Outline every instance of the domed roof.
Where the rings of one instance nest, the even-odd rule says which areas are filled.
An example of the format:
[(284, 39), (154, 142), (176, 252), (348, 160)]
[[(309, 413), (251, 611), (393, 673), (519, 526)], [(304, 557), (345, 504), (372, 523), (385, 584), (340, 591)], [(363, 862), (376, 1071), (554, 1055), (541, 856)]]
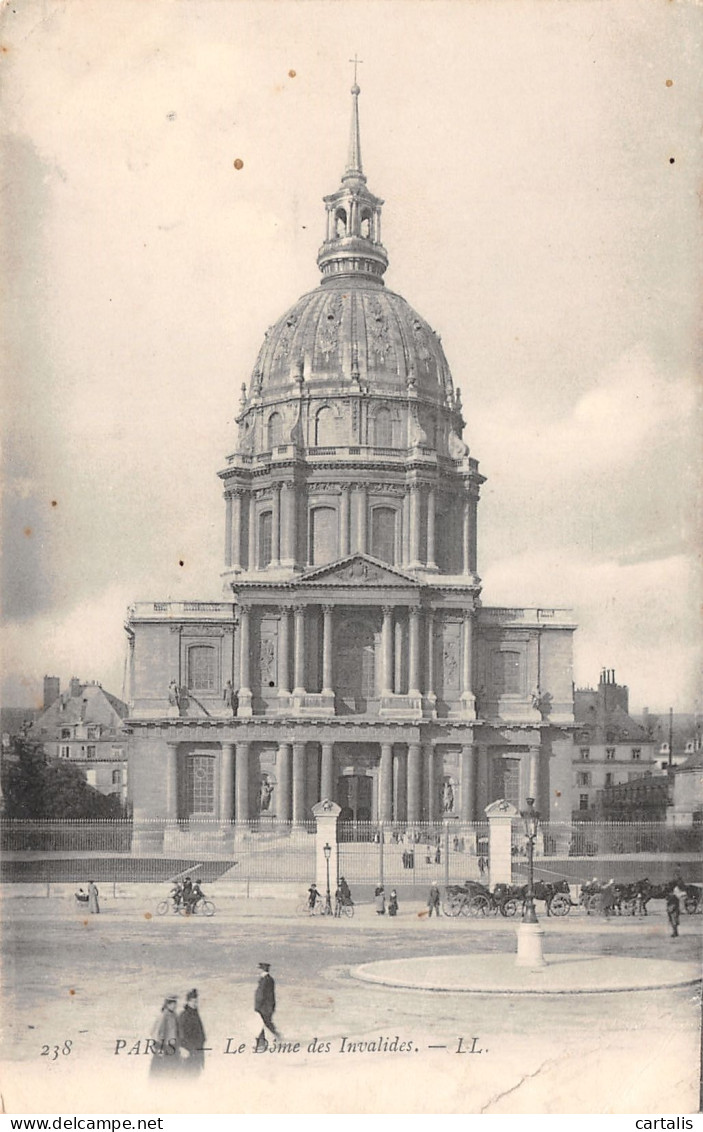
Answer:
[(278, 393), (301, 377), (307, 383), (342, 384), (356, 382), (375, 391), (388, 387), (403, 391), (413, 387), (440, 403), (453, 407), (453, 388), (452, 379), (439, 337), (402, 296), (386, 289), (381, 281), (352, 275), (325, 279), (319, 287), (301, 297), (267, 332), (254, 369), (253, 384), (263, 395)]

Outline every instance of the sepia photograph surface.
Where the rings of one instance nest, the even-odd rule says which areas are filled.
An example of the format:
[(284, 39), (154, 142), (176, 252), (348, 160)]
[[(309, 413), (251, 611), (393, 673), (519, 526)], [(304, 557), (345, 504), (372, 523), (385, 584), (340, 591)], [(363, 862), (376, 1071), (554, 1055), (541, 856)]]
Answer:
[(703, 17), (697, 3), (581, 0), (336, 0), (7, 0), (2, 9), (4, 392), (0, 1099), (3, 1113), (689, 1114), (699, 1112), (703, 809), (700, 625), (700, 57)]

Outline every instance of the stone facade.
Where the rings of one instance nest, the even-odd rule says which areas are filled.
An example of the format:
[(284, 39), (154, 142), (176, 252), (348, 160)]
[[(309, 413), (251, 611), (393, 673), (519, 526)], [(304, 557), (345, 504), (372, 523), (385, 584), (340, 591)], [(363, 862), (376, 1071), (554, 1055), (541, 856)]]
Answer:
[(242, 388), (236, 445), (220, 473), (225, 495), (224, 599), (220, 602), (140, 603), (130, 609), (132, 776), (135, 816), (188, 820), (217, 817), (224, 825), (268, 817), (297, 822), (308, 819), (321, 798), (335, 801), (349, 820), (476, 820), (492, 800), (504, 797), (519, 807), (532, 795), (545, 815), (568, 820), (572, 711), (572, 620), (568, 610), (483, 608), (477, 566), (477, 506), (483, 477), (463, 438), (464, 413), (438, 336), (407, 303), (383, 285), (388, 258), (380, 240), (382, 201), (368, 192), (361, 162), (355, 85), (349, 160), (339, 189), (326, 198), (325, 239), (317, 259), (323, 279), (267, 332), (249, 383)]

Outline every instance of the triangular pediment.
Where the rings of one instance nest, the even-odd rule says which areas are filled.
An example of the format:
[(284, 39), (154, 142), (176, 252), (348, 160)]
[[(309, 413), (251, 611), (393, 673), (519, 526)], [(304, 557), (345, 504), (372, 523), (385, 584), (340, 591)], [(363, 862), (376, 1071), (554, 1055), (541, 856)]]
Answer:
[(354, 585), (400, 585), (405, 587), (409, 584), (416, 586), (420, 584), (416, 576), (382, 562), (366, 554), (356, 553), (340, 560), (306, 571), (299, 580), (305, 583), (314, 582), (338, 584), (347, 586)]

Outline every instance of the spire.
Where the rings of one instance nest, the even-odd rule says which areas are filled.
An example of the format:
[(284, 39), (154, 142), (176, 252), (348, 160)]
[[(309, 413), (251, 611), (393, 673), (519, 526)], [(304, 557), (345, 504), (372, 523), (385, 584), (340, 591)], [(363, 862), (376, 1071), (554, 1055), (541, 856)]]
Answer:
[(354, 82), (351, 91), (353, 101), (347, 165), (342, 180), (346, 181), (350, 179), (359, 180), (365, 183), (366, 179), (363, 173), (361, 154), (358, 98), (360, 91), (357, 81), (357, 66), (360, 61), (356, 56), (351, 61), (354, 65)]

